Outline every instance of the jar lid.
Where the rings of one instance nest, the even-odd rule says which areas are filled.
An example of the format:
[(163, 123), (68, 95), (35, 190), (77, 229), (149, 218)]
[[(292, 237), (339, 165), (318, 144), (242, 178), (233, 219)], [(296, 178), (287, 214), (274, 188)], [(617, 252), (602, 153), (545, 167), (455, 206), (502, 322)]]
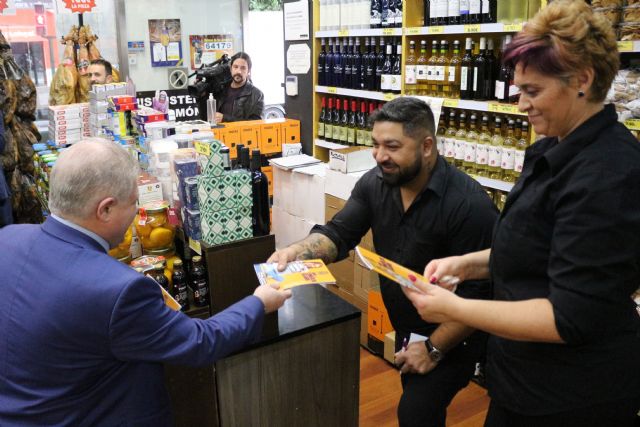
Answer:
[(156, 201), (147, 203), (140, 207), (142, 208), (148, 213), (157, 213), (161, 212), (165, 210), (169, 207), (169, 203), (164, 200), (160, 200), (162, 201)]
[(133, 268), (139, 267), (144, 268), (153, 267), (154, 264), (164, 261), (164, 256), (148, 255), (144, 255), (137, 258), (130, 263)]

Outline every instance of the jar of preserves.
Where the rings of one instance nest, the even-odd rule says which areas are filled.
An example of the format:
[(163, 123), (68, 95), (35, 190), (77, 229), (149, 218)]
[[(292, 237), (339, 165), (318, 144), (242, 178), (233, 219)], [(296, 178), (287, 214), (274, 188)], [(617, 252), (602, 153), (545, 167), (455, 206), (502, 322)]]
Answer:
[(162, 200), (161, 202), (154, 202), (143, 205), (140, 209), (135, 219), (135, 224), (136, 230), (144, 251), (166, 248), (172, 246), (175, 238), (175, 226), (169, 223), (167, 212), (169, 204)]
[[(120, 260), (122, 258), (126, 257), (130, 255), (130, 247), (132, 239), (132, 231), (130, 226), (126, 232), (122, 242), (121, 242), (115, 247), (109, 250), (109, 255)], [(132, 260), (130, 258), (129, 262)]]

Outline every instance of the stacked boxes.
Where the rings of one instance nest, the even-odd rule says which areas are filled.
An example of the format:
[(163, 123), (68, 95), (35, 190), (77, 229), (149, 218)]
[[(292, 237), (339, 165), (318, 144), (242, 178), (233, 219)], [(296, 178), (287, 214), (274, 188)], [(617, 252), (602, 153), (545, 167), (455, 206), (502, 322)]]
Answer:
[(49, 107), (49, 133), (50, 139), (54, 141), (57, 146), (62, 146), (75, 143), (86, 137), (90, 137), (89, 121), (90, 123), (89, 104), (85, 103), (79, 103), (77, 104), (61, 105)]
[(97, 136), (109, 134), (108, 130), (111, 128), (112, 124), (109, 112), (109, 108), (108, 97), (115, 96), (126, 95), (127, 91), (127, 83), (112, 83), (101, 85), (93, 85), (90, 90), (89, 95), (89, 107), (90, 115), (89, 120), (90, 136)]
[(260, 120), (242, 121), (223, 123), (224, 127), (215, 129), (215, 137), (225, 144), (230, 150), (231, 158), (235, 158), (237, 144), (242, 144), (250, 149), (260, 149), (261, 154), (274, 154), (282, 152), (282, 144), (300, 143), (300, 121), (291, 119), (269, 119), (265, 120)]
[(197, 189), (202, 240), (209, 245), (216, 245), (238, 240), (250, 238), (253, 236), (252, 224), (252, 197), (251, 176), (249, 171), (241, 170), (225, 171), (223, 165), (223, 158), (220, 151), (223, 146), (221, 142), (213, 139), (196, 141), (196, 149), (198, 153), (198, 162), (202, 173), (198, 179)]

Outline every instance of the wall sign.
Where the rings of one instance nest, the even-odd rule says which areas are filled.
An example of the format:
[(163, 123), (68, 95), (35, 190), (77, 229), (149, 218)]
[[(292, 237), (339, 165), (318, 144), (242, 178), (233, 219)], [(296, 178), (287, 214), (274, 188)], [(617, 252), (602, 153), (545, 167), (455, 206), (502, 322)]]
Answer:
[(233, 36), (229, 34), (224, 35), (190, 35), (189, 37), (191, 64), (191, 68), (194, 69), (198, 68), (203, 64), (209, 64), (215, 61), (225, 53), (231, 56), (233, 53)]
[(153, 98), (156, 97), (159, 102), (167, 98), (168, 102), (168, 109), (174, 112), (176, 121), (182, 121), (195, 120), (199, 119), (199, 112), (196, 99), (188, 95), (187, 89), (182, 89), (178, 90), (171, 90), (157, 91), (143, 91), (136, 94), (139, 105), (160, 109), (158, 106), (153, 104)]
[(64, 0), (65, 6), (67, 9), (74, 13), (81, 13), (90, 12), (95, 6), (96, 8), (95, 0)]
[(151, 63), (152, 67), (162, 67), (175, 66), (182, 61), (181, 25), (179, 19), (154, 19), (148, 20), (151, 55)]

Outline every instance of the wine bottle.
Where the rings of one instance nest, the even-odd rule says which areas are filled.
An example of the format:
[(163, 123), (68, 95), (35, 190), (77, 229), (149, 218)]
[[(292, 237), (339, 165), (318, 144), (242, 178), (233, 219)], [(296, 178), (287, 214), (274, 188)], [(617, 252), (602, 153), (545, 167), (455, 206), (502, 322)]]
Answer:
[(384, 28), (388, 28), (389, 26), (389, 6), (390, 0), (381, 0), (382, 6), (381, 23), (381, 27)]
[(319, 139), (324, 139), (325, 131), (326, 104), (325, 99), (323, 96), (321, 99), (321, 110), (319, 119), (318, 124), (318, 132), (317, 134)]
[(478, 142), (479, 135), (476, 128), (477, 126), (477, 117), (475, 113), (472, 113), (470, 117), (469, 124), (469, 129), (466, 136), (465, 149), (465, 155), (463, 163), (464, 171), (469, 174), (476, 174), (476, 153)]
[[(465, 25), (470, 23), (470, 0), (459, 0), (459, 13), (460, 19), (459, 17), (460, 24), (461, 24)], [(478, 1), (480, 0), (475, 0)]]
[(416, 69), (416, 61), (417, 61), (415, 49), (415, 41), (410, 39), (409, 53), (406, 58), (405, 65), (405, 87), (407, 95), (416, 95), (418, 92), (417, 88)]
[(402, 45), (399, 39), (396, 45), (396, 53), (392, 67), (391, 72), (391, 86), (390, 88), (392, 93), (400, 94), (402, 87), (401, 65)]
[(502, 145), (501, 168), (504, 182), (515, 182), (515, 177), (514, 171), (515, 163), (515, 154), (516, 140), (514, 135), (515, 131), (515, 124), (514, 120), (508, 120), (507, 130), (507, 134), (503, 141)]
[(489, 149), (488, 170), (490, 179), (502, 179), (501, 161), (502, 153), (502, 144), (503, 140), (502, 135), (502, 122), (499, 117), (495, 117), (493, 133), (491, 139), (491, 145)]
[(527, 121), (522, 121), (521, 126), (521, 134), (516, 143), (514, 157), (514, 174), (517, 179), (520, 175), (523, 169), (525, 155), (525, 151), (529, 143), (529, 125)]
[(450, 89), (448, 96), (452, 98), (460, 98), (460, 70), (461, 66), (460, 47), (460, 43), (457, 39), (453, 43), (453, 53), (449, 61), (448, 66), (448, 81)]
[(341, 120), (340, 103), (340, 99), (336, 98), (335, 101), (335, 107), (332, 116), (332, 138), (334, 143), (340, 143), (341, 125), (340, 118)]
[(351, 88), (352, 80), (352, 72), (353, 50), (353, 38), (348, 38), (348, 42), (346, 38), (344, 40), (347, 45), (345, 49), (345, 54), (343, 58), (343, 88)]
[(325, 73), (326, 55), (327, 57), (326, 48), (326, 43), (323, 37), (321, 40), (321, 49), (320, 53), (318, 57), (318, 85), (324, 86), (326, 84)]
[(495, 88), (494, 86), (497, 73), (497, 66), (496, 59), (494, 55), (494, 44), (493, 39), (489, 38), (487, 42), (487, 49), (485, 57), (486, 61), (485, 66), (484, 87), (483, 98), (487, 100), (492, 99), (495, 93)]
[(333, 72), (334, 52), (333, 39), (329, 38), (328, 43), (329, 46), (325, 61), (324, 72), (325, 84), (328, 86), (334, 86), (333, 76)]
[(348, 144), (348, 138), (349, 116), (349, 105), (347, 99), (343, 99), (343, 108), (341, 117), (340, 122), (340, 143), (346, 145)]
[(456, 25), (460, 24), (460, 0), (448, 0), (447, 23), (449, 25)]
[(479, 176), (487, 177), (488, 173), (487, 166), (489, 153), (489, 149), (491, 145), (491, 135), (489, 132), (489, 116), (485, 114), (482, 116), (481, 129), (477, 142), (476, 153), (476, 174)]
[(473, 65), (474, 74), (473, 77), (473, 99), (478, 100), (484, 100), (486, 91), (485, 86), (487, 78), (486, 74), (487, 72), (486, 47), (486, 37), (480, 37), (480, 47), (478, 55), (474, 56)]
[(384, 38), (380, 38), (380, 43), (379, 50), (376, 59), (376, 85), (374, 90), (379, 91), (381, 86), (382, 72), (383, 68), (385, 64), (386, 57), (385, 52), (385, 42)]
[(268, 235), (270, 232), (270, 210), (268, 188), (268, 177), (261, 171), (261, 154), (259, 149), (252, 149), (251, 167), (252, 189), (253, 206), (252, 209), (252, 214), (253, 236), (255, 237)]
[(361, 101), (360, 106), (360, 111), (357, 116), (356, 137), (356, 145), (361, 146), (367, 145), (366, 142), (366, 125), (367, 127), (366, 118), (366, 102)]
[(333, 111), (333, 98), (329, 98), (328, 103), (328, 109), (325, 114), (324, 123), (324, 140), (328, 142), (333, 142), (333, 125), (332, 121)]
[(474, 74), (473, 67), (472, 46), (472, 42), (471, 38), (466, 38), (465, 43), (465, 53), (461, 60), (460, 89), (460, 99), (468, 100), (473, 98), (473, 78)]
[(356, 37), (355, 42), (355, 46), (352, 52), (351, 57), (351, 83), (349, 87), (353, 89), (361, 89), (361, 81), (362, 55), (360, 51), (360, 39)]
[[(366, 121), (367, 125), (365, 139), (365, 145), (367, 146), (371, 146), (373, 145), (372, 136), (372, 132), (373, 124), (368, 120)], [(373, 102), (369, 102), (369, 116), (371, 116), (375, 111), (375, 103)]]
[(382, 0), (371, 0), (370, 15), (370, 28), (381, 28), (382, 16)]
[(359, 85), (357, 89), (363, 90), (367, 90), (367, 68), (369, 64), (370, 47), (369, 38), (365, 36), (365, 51), (360, 57), (361, 64), (360, 67), (360, 76)]
[(393, 25), (397, 28), (401, 28), (402, 27), (403, 17), (403, 0), (396, 0), (395, 3), (395, 25)]
[(455, 163), (454, 162), (455, 156), (455, 142), (457, 130), (456, 125), (456, 112), (452, 109), (449, 114), (449, 123), (447, 128), (445, 132), (445, 137), (443, 142), (444, 154), (445, 159), (451, 164)]
[(343, 65), (344, 48), (340, 41), (337, 37), (335, 40), (335, 47), (336, 51), (333, 58), (333, 85), (337, 87), (342, 87)]
[(432, 96), (437, 96), (437, 86), (438, 82), (436, 74), (437, 70), (436, 68), (437, 64), (438, 56), (438, 43), (437, 39), (432, 41), (431, 55), (427, 63), (427, 76), (428, 90), (427, 95)]
[(444, 140), (447, 128), (445, 119), (447, 114), (447, 110), (443, 110), (440, 115), (436, 135), (436, 148), (440, 156), (444, 156)]
[(448, 60), (449, 62), (448, 54), (449, 52), (448, 47), (448, 43), (446, 40), (442, 40), (440, 44), (440, 55), (436, 60), (436, 69), (435, 73), (436, 87), (436, 92), (437, 96), (442, 97), (448, 96), (450, 89), (448, 82)]
[(376, 38), (371, 37), (370, 49), (371, 49), (367, 59), (366, 68), (366, 89), (370, 91), (374, 91), (378, 86), (376, 85), (377, 81), (376, 75), (377, 65)]
[(468, 24), (478, 24), (482, 22), (482, 0), (469, 0), (469, 7)]
[(183, 312), (188, 310), (190, 306), (188, 296), (188, 290), (186, 273), (183, 268), (183, 261), (177, 258), (173, 263), (171, 294), (174, 299), (179, 303)]
[(422, 26), (429, 26), (430, 24), (431, 5), (433, 1), (434, 0), (424, 0), (423, 5), (423, 22)]
[(466, 115), (464, 111), (459, 114), (459, 121), (458, 128), (455, 139), (455, 148), (454, 165), (461, 170), (463, 170), (463, 167), (465, 155), (466, 142), (467, 130)]
[(194, 302), (196, 306), (201, 307), (209, 304), (208, 297), (208, 288), (206, 272), (203, 265), (201, 256), (195, 256), (192, 258), (191, 279), (191, 285), (194, 295)]
[(352, 146), (356, 145), (356, 129), (357, 125), (356, 120), (356, 101), (352, 99), (351, 103), (351, 107), (349, 111), (348, 123), (347, 134), (347, 141), (348, 145)]

